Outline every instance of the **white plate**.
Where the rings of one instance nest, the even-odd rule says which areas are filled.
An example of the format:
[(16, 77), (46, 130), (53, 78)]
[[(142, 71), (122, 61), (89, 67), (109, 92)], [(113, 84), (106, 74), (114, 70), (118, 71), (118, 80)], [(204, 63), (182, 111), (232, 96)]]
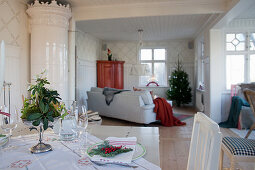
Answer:
[[(146, 152), (146, 151), (145, 147), (138, 143), (136, 145), (135, 151), (133, 156), (132, 161), (136, 160), (144, 156)], [(90, 145), (88, 149), (87, 148), (87, 153), (89, 157), (91, 157), (93, 156), (89, 154), (90, 151), (98, 146), (98, 145), (103, 144), (103, 142), (99, 142), (101, 143), (98, 143)]]

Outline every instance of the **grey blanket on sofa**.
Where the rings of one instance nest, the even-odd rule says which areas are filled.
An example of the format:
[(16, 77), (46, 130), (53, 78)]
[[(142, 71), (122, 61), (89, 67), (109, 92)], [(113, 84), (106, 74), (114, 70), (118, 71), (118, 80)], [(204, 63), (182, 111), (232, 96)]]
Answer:
[(113, 101), (114, 97), (114, 95), (120, 93), (124, 91), (131, 91), (129, 90), (122, 90), (111, 88), (106, 87), (103, 89), (103, 93), (102, 93), (105, 97), (106, 104), (109, 106), (112, 101)]

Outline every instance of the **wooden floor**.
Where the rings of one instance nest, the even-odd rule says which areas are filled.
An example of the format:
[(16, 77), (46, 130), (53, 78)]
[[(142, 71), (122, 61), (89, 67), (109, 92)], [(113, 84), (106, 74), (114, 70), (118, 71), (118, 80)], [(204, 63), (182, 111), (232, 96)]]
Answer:
[[(158, 124), (143, 125), (115, 119), (103, 117), (102, 125), (123, 126), (158, 126), (160, 135), (160, 165), (163, 170), (185, 170), (187, 165), (188, 156), (189, 150), (189, 146), (191, 138), (193, 122), (193, 118), (190, 118), (184, 121), (188, 124), (186, 126), (176, 127), (165, 127)], [(174, 113), (187, 114), (195, 115), (196, 110), (187, 106), (186, 108), (174, 108)], [(249, 163), (241, 163), (237, 165), (237, 168), (244, 170), (253, 170), (253, 165)], [(221, 132), (223, 133), (223, 136), (238, 136), (228, 129), (221, 128)], [(229, 162), (228, 158), (224, 155), (224, 168), (229, 166)]]

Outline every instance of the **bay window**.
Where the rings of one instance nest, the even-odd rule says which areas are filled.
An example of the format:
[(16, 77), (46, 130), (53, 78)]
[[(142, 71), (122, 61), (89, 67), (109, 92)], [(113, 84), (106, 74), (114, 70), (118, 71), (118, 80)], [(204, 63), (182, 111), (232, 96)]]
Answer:
[(226, 36), (226, 46), (225, 50), (226, 58), (226, 88), (229, 89), (231, 88), (231, 85), (242, 83), (246, 83), (253, 82), (255, 81), (255, 33), (247, 33), (240, 32), (238, 33), (227, 33)]

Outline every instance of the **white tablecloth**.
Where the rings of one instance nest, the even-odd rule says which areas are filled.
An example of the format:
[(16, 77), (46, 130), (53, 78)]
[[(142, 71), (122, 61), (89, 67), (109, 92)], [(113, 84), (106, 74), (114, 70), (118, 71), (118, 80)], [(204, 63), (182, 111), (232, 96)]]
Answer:
[[(29, 148), (37, 143), (38, 139), (38, 134), (15, 137), (12, 138), (9, 145), (5, 148), (1, 150), (0, 157), (0, 169), (26, 169), (33, 170), (31, 169), (40, 170), (59, 170), (65, 170), (73, 169), (71, 170), (82, 169), (100, 170), (111, 169), (131, 169), (133, 168), (110, 164), (102, 166), (99, 166), (91, 162), (87, 155), (83, 157), (79, 156), (76, 151), (79, 147), (78, 140), (70, 141), (59, 141), (59, 136), (52, 132), (48, 132), (44, 134), (44, 138), (43, 142), (50, 144), (53, 148), (53, 151), (48, 152), (39, 154), (31, 154)], [(132, 165), (139, 166), (134, 169), (140, 170), (159, 170), (159, 167), (149, 162), (143, 158), (141, 158), (132, 162)], [(97, 143), (103, 141), (96, 137), (88, 134), (88, 144), (92, 144)]]

